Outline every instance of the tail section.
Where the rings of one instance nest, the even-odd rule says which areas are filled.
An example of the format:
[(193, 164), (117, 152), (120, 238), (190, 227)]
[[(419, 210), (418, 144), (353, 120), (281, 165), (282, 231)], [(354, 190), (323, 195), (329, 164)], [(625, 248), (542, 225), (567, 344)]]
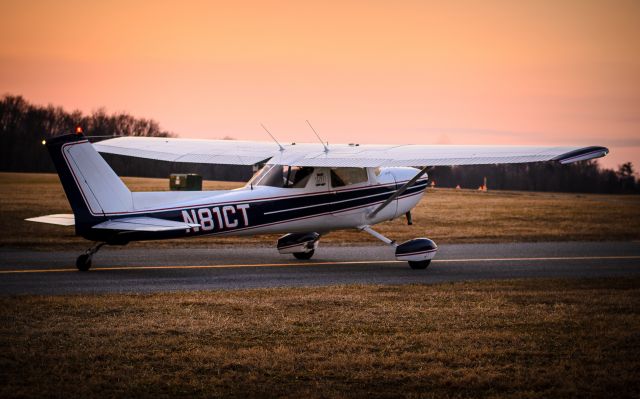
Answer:
[(105, 220), (108, 215), (121, 214), (133, 210), (132, 196), (130, 191), (122, 181), (82, 134), (70, 134), (56, 137), (47, 141), (47, 146), (72, 209), (75, 217), (76, 232), (81, 235), (92, 226)]

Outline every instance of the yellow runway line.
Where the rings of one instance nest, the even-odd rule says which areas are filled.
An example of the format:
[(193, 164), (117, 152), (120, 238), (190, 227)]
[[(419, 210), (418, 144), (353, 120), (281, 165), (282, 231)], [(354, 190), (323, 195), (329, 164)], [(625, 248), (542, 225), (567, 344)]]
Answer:
[[(89, 269), (92, 271), (107, 271), (130, 270), (153, 270), (176, 269), (211, 269), (234, 268), (265, 267), (309, 266), (328, 265), (370, 264), (399, 263), (404, 261), (344, 261), (342, 262), (288, 263), (260, 264), (236, 264), (214, 265), (186, 265), (182, 266), (178, 265), (158, 266), (123, 266), (95, 268)], [(0, 274), (31, 273), (44, 273), (67, 272), (77, 271), (77, 269), (69, 268), (67, 269), (25, 269), (0, 271)]]
[[(178, 265), (160, 266), (121, 266), (96, 268), (90, 270), (92, 271), (110, 271), (133, 270), (160, 270), (183, 269), (214, 269), (237, 268), (286, 267), (337, 265), (389, 264), (400, 263), (405, 263), (405, 261), (390, 260), (390, 261), (369, 260), (367, 261), (352, 261), (288, 263), (254, 264), (234, 264), (212, 265), (188, 265), (182, 266)], [(512, 258), (481, 258), (451, 259), (433, 260), (433, 263), (452, 263), (475, 262), (512, 262), (541, 261), (568, 260), (572, 261), (583, 260), (629, 260), (640, 259), (640, 256), (630, 255), (632, 256), (588, 256), (566, 257), (534, 257)], [(76, 272), (78, 269), (70, 268), (63, 269), (26, 269), (6, 270), (0, 271), (0, 274), (47, 273)]]

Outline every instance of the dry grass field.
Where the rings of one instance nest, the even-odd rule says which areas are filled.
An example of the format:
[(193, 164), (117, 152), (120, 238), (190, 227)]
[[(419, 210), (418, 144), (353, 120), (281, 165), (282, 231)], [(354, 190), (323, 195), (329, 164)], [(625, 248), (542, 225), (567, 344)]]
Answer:
[[(640, 278), (577, 280), (532, 280), (401, 286), (362, 286), (175, 293), (0, 297), (0, 397), (330, 397), (638, 397), (640, 393)], [(430, 189), (414, 213), (414, 227), (398, 220), (378, 226), (380, 231), (398, 240), (427, 235), (440, 243), (515, 241), (640, 239), (640, 197), (618, 196)], [(43, 214), (71, 212), (56, 175), (0, 173), (0, 246), (46, 250), (86, 248), (85, 240), (73, 236), (73, 229), (26, 222), (22, 219)], [(273, 245), (274, 235), (251, 238), (220, 238), (133, 244), (139, 246), (209, 246), (241, 244)], [(326, 235), (324, 244), (377, 243), (365, 233), (345, 231)], [(165, 179), (124, 178), (125, 183), (134, 190), (165, 190), (169, 184)], [(205, 182), (205, 189), (237, 188), (240, 183)]]
[(370, 286), (270, 289), (242, 291), (171, 293), (145, 295), (37, 296), (0, 298), (0, 397), (327, 397), (513, 397), (522, 398), (605, 397), (619, 398), (640, 396), (640, 279), (532, 280), (403, 286)]
[[(379, 231), (399, 241), (426, 235), (439, 243), (577, 240), (619, 240), (640, 239), (640, 196), (513, 192), (500, 191), (478, 192), (474, 190), (430, 189), (414, 212), (414, 226), (407, 226), (403, 218), (376, 226)], [(0, 246), (45, 249), (71, 248), (76, 249), (87, 247), (86, 241), (73, 235), (73, 228), (69, 228), (26, 222), (25, 218), (55, 213), (71, 213), (57, 176), (52, 174), (34, 174), (0, 173)], [(149, 245), (205, 247), (240, 243), (262, 245), (273, 245), (277, 236), (260, 236), (250, 238), (222, 237), (129, 244), (139, 246)], [(322, 239), (324, 244), (347, 245), (358, 243), (378, 243), (375, 239), (364, 233), (356, 231), (341, 231), (329, 234)], [(168, 190), (168, 179), (124, 178), (125, 183), (133, 190)], [(217, 182), (205, 182), (205, 190), (238, 188), (243, 183)]]

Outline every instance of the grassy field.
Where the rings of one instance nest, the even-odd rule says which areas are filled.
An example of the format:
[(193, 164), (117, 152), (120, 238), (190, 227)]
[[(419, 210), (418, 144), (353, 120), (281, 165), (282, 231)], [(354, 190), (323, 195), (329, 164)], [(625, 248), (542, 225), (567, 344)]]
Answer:
[[(565, 194), (494, 191), (480, 192), (473, 190), (430, 189), (414, 212), (414, 226), (407, 226), (403, 218), (376, 226), (379, 231), (399, 241), (426, 235), (439, 243), (575, 240), (619, 240), (640, 239), (640, 196)], [(73, 228), (69, 228), (26, 222), (25, 218), (55, 213), (72, 213), (56, 174), (32, 174), (0, 173), (0, 246), (45, 249), (71, 248), (76, 249), (87, 247), (86, 241), (73, 235)], [(197, 238), (186, 241), (182, 240), (163, 241), (159, 243), (136, 243), (131, 245), (141, 246), (148, 245), (206, 247), (220, 245), (244, 244), (273, 245), (278, 236), (260, 236), (251, 238)], [(378, 243), (375, 239), (364, 233), (356, 231), (339, 231), (323, 237), (322, 242), (340, 245), (350, 245), (354, 243)], [(168, 179), (124, 178), (125, 183), (133, 190), (168, 190)], [(217, 182), (205, 182), (205, 189), (227, 189), (239, 187), (243, 183)]]
[(403, 286), (372, 286), (270, 289), (226, 292), (169, 293), (146, 295), (110, 295), (0, 298), (0, 397), (166, 397), (170, 396), (203, 397), (518, 397), (522, 398), (551, 397), (638, 397), (640, 393), (640, 279), (535, 280)]

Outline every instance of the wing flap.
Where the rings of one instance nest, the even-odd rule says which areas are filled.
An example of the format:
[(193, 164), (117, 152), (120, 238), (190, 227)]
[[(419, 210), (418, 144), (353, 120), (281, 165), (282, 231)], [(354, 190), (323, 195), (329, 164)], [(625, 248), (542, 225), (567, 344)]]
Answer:
[(25, 219), (27, 221), (42, 223), (58, 225), (65, 226), (71, 226), (75, 225), (75, 219), (73, 214), (51, 214), (53, 215), (48, 215), (36, 217)]
[(129, 218), (123, 218), (106, 221), (91, 227), (95, 229), (100, 229), (124, 231), (134, 231), (157, 232), (183, 230), (201, 226), (198, 224), (187, 223), (150, 217), (131, 217)]

